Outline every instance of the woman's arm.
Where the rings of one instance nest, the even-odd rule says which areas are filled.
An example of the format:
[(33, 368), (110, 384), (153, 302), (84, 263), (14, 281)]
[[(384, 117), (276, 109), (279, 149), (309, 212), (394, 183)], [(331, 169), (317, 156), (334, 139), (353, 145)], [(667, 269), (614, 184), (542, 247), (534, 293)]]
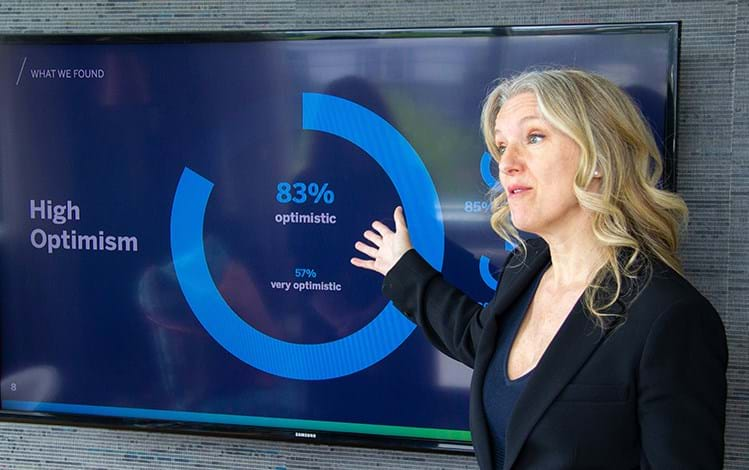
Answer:
[(367, 230), (363, 235), (373, 246), (358, 241), (354, 247), (372, 259), (351, 258), (351, 263), (358, 267), (377, 271), (384, 275), (383, 294), (392, 301), (397, 308), (421, 327), (430, 341), (441, 351), (472, 368), (474, 360), (476, 347), (483, 327), (481, 315), (484, 307), (450, 284), (414, 250), (411, 244), (402, 210), (399, 206), (394, 212), (395, 232), (377, 220), (372, 225), (373, 230)]
[(667, 469), (720, 469), (723, 465), (726, 389), (727, 350), (725, 332), (719, 316), (712, 306), (703, 297), (696, 301), (693, 299), (677, 301), (654, 322), (645, 344), (640, 364), (638, 410), (641, 432), (644, 468)]
[(483, 328), (482, 317), (483, 306), (449, 283), (414, 250), (409, 250), (384, 278), (382, 289), (385, 296), (393, 301), (394, 305), (410, 319), (419, 325), (433, 345), (449, 356), (473, 368), (476, 348)]

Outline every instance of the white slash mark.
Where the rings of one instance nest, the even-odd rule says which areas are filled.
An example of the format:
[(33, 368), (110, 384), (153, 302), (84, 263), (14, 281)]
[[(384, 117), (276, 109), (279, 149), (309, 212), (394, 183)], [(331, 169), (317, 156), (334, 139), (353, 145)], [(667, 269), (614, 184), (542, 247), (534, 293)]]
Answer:
[(24, 57), (17, 79), (16, 84), (17, 87), (19, 85), (23, 70), (24, 70), (25, 64), (27, 60), (27, 57)]

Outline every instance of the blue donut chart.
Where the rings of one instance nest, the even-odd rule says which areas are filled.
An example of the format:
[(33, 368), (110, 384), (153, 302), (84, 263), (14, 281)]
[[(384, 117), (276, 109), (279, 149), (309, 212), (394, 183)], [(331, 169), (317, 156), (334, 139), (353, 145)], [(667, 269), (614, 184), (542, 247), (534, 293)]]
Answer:
[(492, 173), (491, 170), (491, 164), (492, 158), (490, 154), (485, 151), (482, 155), (480, 162), (480, 172), (483, 180), (486, 185), (491, 188), (498, 184), (498, 181)]
[(485, 256), (481, 256), (479, 262), (479, 267), (480, 275), (484, 283), (492, 290), (496, 291), (498, 285), (498, 281), (492, 276), (490, 269), (490, 259)]
[[(258, 369), (273, 375), (299, 380), (325, 380), (349, 375), (367, 368), (385, 358), (403, 343), (415, 329), (414, 325), (389, 302), (372, 321), (359, 330), (345, 337), (330, 342), (315, 344), (302, 344), (283, 341), (260, 332), (239, 317), (221, 295), (210, 274), (204, 248), (203, 233), (205, 212), (214, 183), (189, 168), (185, 168), (178, 183), (172, 206), (170, 233), (172, 257), (179, 285), (191, 309), (206, 331), (225, 349), (237, 358)], [(441, 217), (441, 207), (435, 187), (421, 159), (405, 137), (384, 119), (366, 108), (351, 101), (325, 94), (303, 93), (303, 129), (328, 133), (350, 141), (376, 160), (390, 178), (403, 204), (413, 243), (426, 260), (438, 270), (442, 268), (444, 252), (444, 227)]]

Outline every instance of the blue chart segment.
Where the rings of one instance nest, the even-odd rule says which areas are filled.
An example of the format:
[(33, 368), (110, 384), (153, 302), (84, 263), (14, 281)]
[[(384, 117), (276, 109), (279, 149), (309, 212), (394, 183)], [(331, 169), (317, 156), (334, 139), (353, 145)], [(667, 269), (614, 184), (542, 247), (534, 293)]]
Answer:
[[(504, 190), (499, 186), (499, 182), (491, 172), (491, 165), (492, 157), (486, 150), (482, 155), (480, 162), (480, 172), (483, 180), (486, 185), (493, 189), (496, 188), (500, 191)], [(481, 256), (479, 262), (479, 272), (483, 281), (490, 289), (495, 290), (497, 289), (498, 282), (491, 273), (490, 266), (490, 259), (485, 256)], [(515, 249), (515, 245), (505, 240), (504, 245), (505, 251), (510, 252)]]
[(496, 291), (498, 282), (492, 275), (490, 271), (490, 259), (485, 256), (481, 256), (479, 262), (479, 266), (481, 278), (488, 287)]
[(480, 163), (480, 170), (482, 178), (484, 182), (489, 188), (492, 188), (499, 183), (494, 176), (491, 171), (491, 166), (492, 156), (487, 152), (483, 152)]
[[(408, 338), (416, 326), (388, 303), (370, 323), (350, 335), (330, 342), (315, 344), (302, 344), (283, 341), (264, 334), (244, 321), (234, 312), (221, 295), (210, 274), (205, 253), (203, 239), (204, 215), (214, 183), (185, 167), (178, 184), (173, 203), (170, 228), (172, 257), (179, 284), (191, 309), (208, 333), (229, 352), (247, 364), (271, 374), (292, 379), (321, 380), (345, 376), (362, 370), (385, 358)], [(444, 251), (444, 227), (440, 218), (441, 210), (434, 184), (416, 151), (398, 131), (378, 115), (353, 102), (328, 95), (304, 93), (303, 98), (303, 129), (331, 133), (354, 143), (376, 160), (390, 177), (401, 199), (410, 225), (413, 244), (436, 269), (441, 269)]]
[(399, 131), (375, 113), (351, 101), (329, 95), (312, 93), (303, 93), (303, 128), (332, 134), (352, 142), (373, 158), (383, 169), (390, 178), (403, 205), (412, 241), (423, 257), (439, 271), (442, 266), (444, 251), (444, 227), (440, 219), (434, 214), (441, 214), (441, 207), (438, 196), (430, 175), (416, 151)]

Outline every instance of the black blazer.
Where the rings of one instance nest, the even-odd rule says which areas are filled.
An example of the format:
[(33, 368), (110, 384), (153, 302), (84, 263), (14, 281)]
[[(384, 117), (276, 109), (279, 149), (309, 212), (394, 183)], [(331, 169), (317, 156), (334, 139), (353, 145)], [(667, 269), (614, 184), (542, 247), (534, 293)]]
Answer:
[[(720, 469), (723, 460), (726, 389), (727, 350), (724, 327), (714, 307), (683, 278), (662, 263), (653, 261), (652, 276), (636, 298), (624, 296), (613, 308), (626, 315), (626, 320), (604, 330), (595, 327), (579, 300), (542, 356), (515, 406), (508, 425), (504, 469)], [(493, 299), (485, 308), (445, 281), (414, 249), (405, 254), (383, 280), (383, 291), (405, 315), (417, 323), (435, 346), (453, 358), (473, 368), (470, 397), (470, 430), (480, 468), (493, 469), (491, 439), (482, 400), (485, 375), (495, 349), (503, 313), (550, 261), (548, 246), (540, 239), (528, 241), (528, 254), (524, 262), (513, 255), (506, 266)]]

